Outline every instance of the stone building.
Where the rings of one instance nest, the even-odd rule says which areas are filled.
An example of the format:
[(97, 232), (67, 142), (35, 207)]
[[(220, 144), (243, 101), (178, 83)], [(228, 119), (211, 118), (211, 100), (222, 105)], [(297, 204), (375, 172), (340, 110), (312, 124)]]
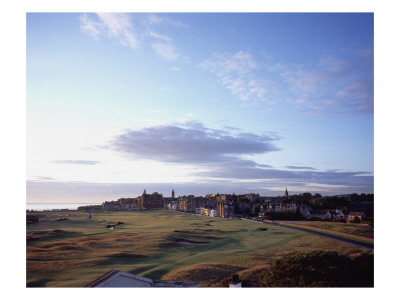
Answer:
[(366, 220), (366, 216), (364, 212), (350, 212), (347, 217), (348, 220), (350, 221), (354, 221), (355, 217), (358, 217), (360, 221), (364, 221)]
[(208, 206), (206, 207), (200, 207), (200, 214), (203, 215), (213, 217), (217, 217), (217, 210), (212, 208), (213, 207)]
[(224, 201), (219, 201), (217, 205), (217, 216), (223, 218), (235, 217), (234, 216), (234, 206), (232, 202)]
[(163, 208), (163, 199), (162, 194), (155, 192), (151, 194), (147, 194), (145, 189), (144, 192), (140, 198), (140, 209), (152, 209)]

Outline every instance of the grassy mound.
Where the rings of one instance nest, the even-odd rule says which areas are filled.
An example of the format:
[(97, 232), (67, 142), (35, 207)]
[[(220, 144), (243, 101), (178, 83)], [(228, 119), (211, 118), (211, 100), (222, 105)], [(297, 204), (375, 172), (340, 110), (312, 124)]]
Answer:
[(224, 278), (236, 273), (246, 268), (240, 266), (223, 264), (215, 263), (201, 263), (174, 270), (166, 275), (161, 279), (167, 280), (171, 280), (201, 282), (203, 286), (211, 286), (216, 283), (220, 281)]
[(52, 240), (63, 237), (67, 237), (77, 235), (79, 235), (79, 232), (73, 231), (62, 230), (58, 229), (53, 229), (55, 230), (39, 231), (34, 231), (30, 232), (26, 235), (26, 239), (28, 243), (31, 242), (35, 242), (41, 240), (45, 240), (47, 241)]

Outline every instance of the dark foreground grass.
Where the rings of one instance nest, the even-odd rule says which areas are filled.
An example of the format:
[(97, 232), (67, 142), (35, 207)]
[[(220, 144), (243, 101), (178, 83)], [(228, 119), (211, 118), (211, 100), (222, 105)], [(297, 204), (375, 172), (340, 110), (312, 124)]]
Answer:
[[(293, 229), (239, 220), (215, 219), (172, 212), (165, 210), (136, 212), (114, 212), (95, 214), (93, 219), (88, 220), (84, 214), (78, 214), (61, 222), (51, 220), (27, 225), (27, 286), (46, 286), (75, 287), (84, 286), (91, 281), (111, 269), (116, 269), (155, 279), (186, 280), (200, 282), (205, 286), (211, 286), (223, 278), (238, 272), (244, 272), (253, 268), (270, 264), (279, 255), (293, 250), (328, 249), (347, 254), (354, 254), (366, 251), (359, 248), (336, 241), (326, 239)], [(111, 229), (106, 225), (123, 223)]]

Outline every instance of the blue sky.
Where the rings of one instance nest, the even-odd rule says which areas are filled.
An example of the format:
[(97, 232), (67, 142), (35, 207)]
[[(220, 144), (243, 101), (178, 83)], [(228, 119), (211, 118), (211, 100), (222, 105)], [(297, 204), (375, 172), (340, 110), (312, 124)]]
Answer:
[(27, 202), (100, 202), (139, 194), (145, 189), (169, 195), (173, 187), (177, 194), (238, 193), (255, 192), (264, 195), (281, 195), (286, 188), (292, 193), (308, 192), (325, 194), (372, 193), (374, 181), (374, 15), (369, 13), (308, 14), (248, 13), (101, 14), (87, 13), (27, 13), (27, 81)]

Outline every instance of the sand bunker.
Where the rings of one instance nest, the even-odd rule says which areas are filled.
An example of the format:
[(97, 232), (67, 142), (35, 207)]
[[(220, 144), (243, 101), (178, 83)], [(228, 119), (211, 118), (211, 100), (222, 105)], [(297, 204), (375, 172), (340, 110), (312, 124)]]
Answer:
[(179, 239), (175, 241), (180, 244), (193, 245), (205, 245), (209, 244), (208, 242), (204, 242), (192, 241), (183, 239)]

